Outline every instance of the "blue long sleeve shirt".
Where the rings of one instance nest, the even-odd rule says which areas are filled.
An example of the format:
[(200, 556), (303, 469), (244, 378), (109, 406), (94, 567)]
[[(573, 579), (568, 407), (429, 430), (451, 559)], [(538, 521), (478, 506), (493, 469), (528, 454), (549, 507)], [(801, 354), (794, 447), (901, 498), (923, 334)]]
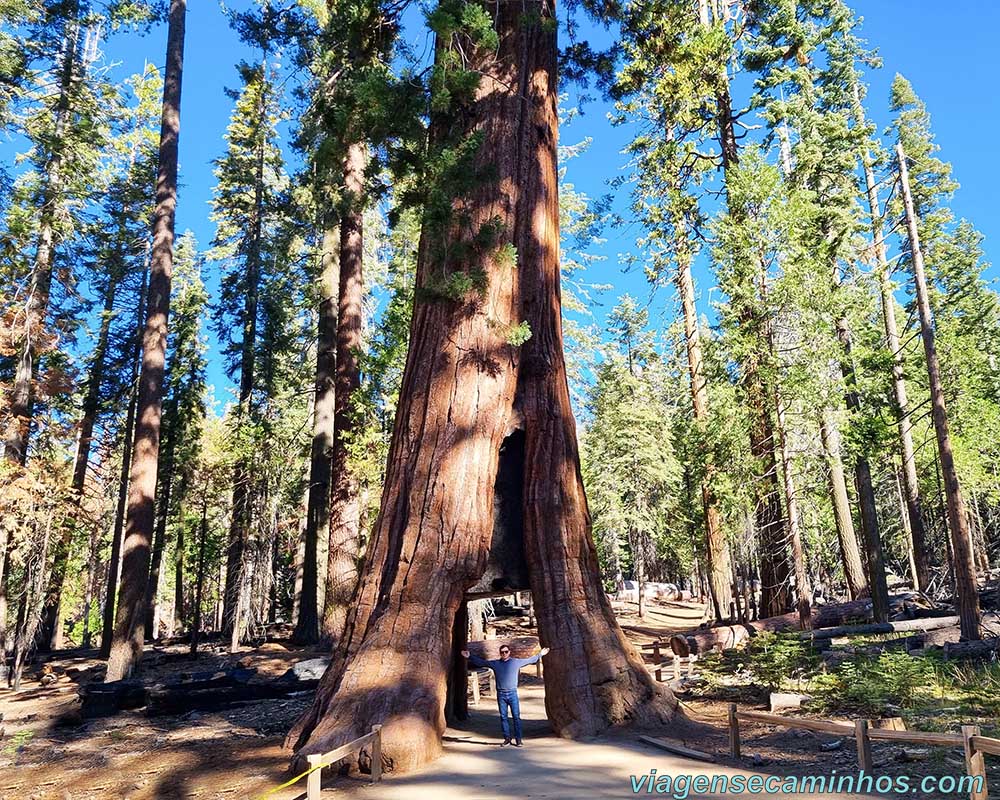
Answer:
[(505, 661), (500, 659), (487, 661), (471, 653), (468, 660), (470, 665), (477, 668), (485, 667), (493, 670), (496, 676), (498, 691), (509, 691), (517, 689), (519, 669), (524, 666), (536, 663), (541, 657), (540, 653), (528, 658), (515, 658), (511, 657)]

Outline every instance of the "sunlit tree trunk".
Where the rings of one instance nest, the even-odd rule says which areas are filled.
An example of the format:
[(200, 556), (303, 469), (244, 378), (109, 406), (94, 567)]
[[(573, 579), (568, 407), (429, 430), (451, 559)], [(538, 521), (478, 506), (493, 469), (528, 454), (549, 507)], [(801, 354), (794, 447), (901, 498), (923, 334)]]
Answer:
[(156, 198), (141, 372), (139, 379), (135, 436), (131, 464), (129, 498), (125, 532), (121, 587), (106, 679), (112, 681), (128, 677), (139, 663), (143, 646), (143, 616), (149, 567), (149, 552), (154, 523), (161, 413), (173, 255), (174, 226), (177, 196), (178, 143), (180, 127), (180, 108), (185, 26), (186, 0), (170, 0), (167, 47)]
[[(750, 354), (741, 365), (743, 387), (750, 418), (750, 449), (757, 467), (755, 487), (755, 518), (759, 553), (762, 614), (771, 616), (783, 614), (790, 608), (789, 570), (780, 495), (776, 455), (777, 441), (770, 413), (769, 392), (758, 355)], [(739, 165), (739, 149), (726, 64), (721, 64), (719, 70), (716, 98), (716, 120), (724, 176)], [(742, 301), (735, 310), (740, 325), (753, 329), (760, 327), (758, 313), (749, 302)], [(699, 9), (701, 23), (706, 26), (713, 24), (704, 3)], [(728, 212), (737, 218), (745, 215), (744, 209), (730, 208)], [(760, 353), (766, 352), (769, 344), (762, 339), (759, 344)]]
[[(410, 341), (380, 510), (347, 626), (311, 709), (294, 727), (287, 741), (300, 755), (325, 751), (382, 723), (383, 757), (392, 768), (411, 769), (440, 753), (453, 627), (466, 591), (482, 576), (493, 532), (493, 500), (501, 446), (507, 437), (523, 438), (523, 536), (541, 642), (553, 648), (545, 660), (546, 706), (552, 727), (562, 735), (588, 735), (617, 722), (667, 717), (676, 704), (652, 679), (619, 628), (601, 584), (581, 476), (562, 347), (558, 246), (556, 46), (552, 7), (545, 3), (504, 0), (490, 7), (501, 42), (496, 51), (463, 46), (481, 77), (475, 101), (431, 125), (435, 139), (447, 128), (481, 135), (475, 163), (476, 185), (455, 201), (455, 214), (447, 232), (425, 221), (418, 258), (417, 287)], [(442, 255), (466, 248), (487, 222), (517, 249), (516, 269), (496, 250), (481, 252), (468, 262), (441, 261)], [(460, 302), (428, 294), (445, 270), (482, 270), (487, 283), (481, 295), (473, 289)], [(532, 338), (519, 347), (507, 339), (522, 319), (531, 325)]]
[(350, 462), (348, 446), (355, 432), (355, 395), (360, 385), (359, 356), (362, 345), (363, 299), (363, 213), (364, 171), (367, 158), (364, 143), (352, 142), (348, 146), (343, 165), (345, 196), (340, 229), (339, 281), (336, 332), (335, 412), (331, 459), (328, 561), (322, 635), (324, 640), (335, 643), (343, 633), (349, 605), (358, 580), (358, 562), (360, 547), (360, 506), (359, 485)]
[(832, 502), (840, 552), (849, 592), (851, 599), (857, 599), (867, 591), (867, 582), (853, 522), (843, 464), (841, 456), (840, 433), (829, 410), (824, 410), (820, 423), (821, 439), (827, 464)]
[[(917, 473), (910, 412), (905, 381), (902, 348), (896, 320), (896, 304), (893, 294), (890, 269), (888, 264), (877, 185), (874, 174), (870, 152), (866, 148), (861, 155), (864, 172), (871, 233), (875, 252), (886, 341), (886, 345), (892, 357), (892, 374), (894, 398), (899, 416), (898, 431), (903, 470), (902, 475), (910, 541), (915, 567), (915, 588), (926, 590), (930, 581), (930, 562)], [(857, 86), (854, 90), (856, 114), (860, 122), (865, 121)]]
[[(712, 487), (712, 478), (715, 473), (715, 465), (708, 461), (704, 478), (701, 484), (701, 491), (706, 533), (706, 546), (709, 562), (709, 582), (716, 619), (720, 620), (730, 616), (732, 573), (728, 544), (722, 526), (721, 514)], [(708, 421), (709, 407), (707, 381), (705, 377), (695, 302), (695, 296), (690, 259), (683, 257), (678, 265), (677, 278), (678, 290), (681, 298), (693, 411), (696, 423), (703, 430)]]
[(981, 639), (980, 612), (975, 570), (968, 529), (968, 519), (952, 450), (947, 413), (935, 339), (917, 220), (910, 192), (909, 176), (905, 153), (901, 144), (897, 143), (896, 148), (901, 192), (904, 204), (908, 238), (912, 263), (915, 293), (928, 374), (932, 406), (932, 415), (937, 441), (954, 565), (956, 595), (962, 636), (971, 640)]

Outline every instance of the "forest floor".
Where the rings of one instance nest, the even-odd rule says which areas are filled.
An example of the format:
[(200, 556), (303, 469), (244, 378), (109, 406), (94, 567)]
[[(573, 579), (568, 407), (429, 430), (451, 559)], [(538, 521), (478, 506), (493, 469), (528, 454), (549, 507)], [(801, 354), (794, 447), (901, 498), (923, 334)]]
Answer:
[[(287, 754), (281, 748), (284, 734), (309, 703), (309, 694), (250, 703), (226, 710), (150, 717), (141, 709), (98, 719), (80, 720), (77, 693), (80, 683), (101, 679), (104, 667), (93, 652), (76, 652), (51, 661), (59, 680), (44, 688), (31, 676), (19, 693), (0, 690), (0, 800), (125, 800), (257, 798), (286, 780)], [(834, 737), (755, 726), (744, 726), (744, 758), (738, 763), (729, 758), (725, 729), (726, 701), (715, 699), (684, 700), (685, 716), (698, 723), (655, 734), (716, 756), (716, 765), (684, 759), (640, 742), (634, 731), (623, 732), (584, 742), (573, 742), (553, 736), (545, 719), (543, 686), (530, 667), (522, 673), (522, 716), (524, 720), (525, 748), (501, 748), (496, 708), (488, 694), (471, 710), (469, 720), (447, 730), (443, 757), (419, 772), (386, 778), (380, 785), (369, 785), (365, 776), (329, 780), (329, 796), (355, 796), (372, 800), (450, 800), (501, 798), (633, 797), (630, 778), (656, 769), (659, 775), (807, 775), (854, 774), (857, 766), (851, 740), (828, 752)], [(315, 651), (272, 642), (239, 653), (205, 652), (196, 661), (170, 656), (183, 646), (149, 648), (144, 680), (152, 682), (185, 672), (251, 665), (263, 676), (279, 676), (297, 661), (316, 656)], [(702, 621), (703, 608), (693, 603), (653, 603), (641, 622), (632, 606), (620, 612), (621, 625), (634, 642), (640, 645), (668, 632), (693, 628)], [(961, 753), (940, 750), (916, 763), (900, 762), (898, 748), (875, 744), (874, 755), (879, 775), (964, 775)], [(525, 617), (498, 620), (498, 636), (530, 634)], [(276, 800), (304, 797), (304, 782), (270, 796)]]

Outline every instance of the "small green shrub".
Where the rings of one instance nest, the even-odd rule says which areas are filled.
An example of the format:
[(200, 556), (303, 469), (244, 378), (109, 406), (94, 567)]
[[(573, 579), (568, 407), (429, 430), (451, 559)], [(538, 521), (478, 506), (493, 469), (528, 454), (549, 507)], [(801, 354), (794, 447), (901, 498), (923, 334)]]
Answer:
[(876, 658), (860, 658), (845, 662), (832, 673), (815, 677), (812, 690), (824, 708), (841, 710), (848, 708), (864, 713), (879, 715), (884, 713), (888, 706), (911, 707), (922, 689), (936, 684), (936, 663), (931, 657), (913, 656), (901, 651), (885, 651)]

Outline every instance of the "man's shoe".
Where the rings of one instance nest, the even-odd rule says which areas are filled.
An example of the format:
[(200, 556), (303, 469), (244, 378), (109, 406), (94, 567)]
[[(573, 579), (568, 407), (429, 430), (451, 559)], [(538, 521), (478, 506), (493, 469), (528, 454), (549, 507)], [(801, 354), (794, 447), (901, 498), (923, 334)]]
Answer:
[(508, 738), (502, 742), (501, 747), (503, 747), (511, 745), (511, 740)]
[(522, 747), (522, 741), (521, 739), (517, 739), (514, 743), (514, 746), (518, 747)]

